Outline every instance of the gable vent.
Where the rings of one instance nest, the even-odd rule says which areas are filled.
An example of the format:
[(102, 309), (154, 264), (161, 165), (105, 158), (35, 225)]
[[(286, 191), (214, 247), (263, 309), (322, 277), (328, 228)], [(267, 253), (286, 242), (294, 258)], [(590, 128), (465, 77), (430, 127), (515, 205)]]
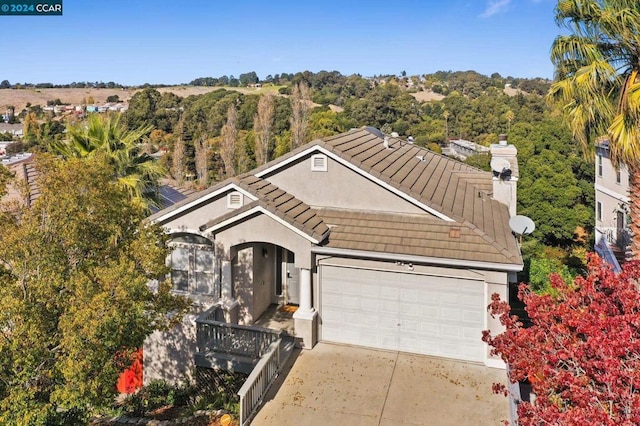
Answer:
[(322, 172), (326, 172), (328, 169), (328, 160), (326, 155), (322, 154), (316, 154), (311, 156), (311, 170), (313, 171)]
[(237, 208), (242, 207), (243, 203), (243, 194), (239, 192), (233, 192), (227, 195), (227, 208)]

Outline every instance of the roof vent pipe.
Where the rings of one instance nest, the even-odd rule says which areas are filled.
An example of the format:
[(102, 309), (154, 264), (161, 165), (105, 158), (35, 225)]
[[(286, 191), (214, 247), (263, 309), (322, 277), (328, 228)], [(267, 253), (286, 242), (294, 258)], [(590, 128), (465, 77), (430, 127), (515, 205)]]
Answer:
[(383, 144), (386, 149), (389, 149), (389, 136), (385, 135), (384, 138)]

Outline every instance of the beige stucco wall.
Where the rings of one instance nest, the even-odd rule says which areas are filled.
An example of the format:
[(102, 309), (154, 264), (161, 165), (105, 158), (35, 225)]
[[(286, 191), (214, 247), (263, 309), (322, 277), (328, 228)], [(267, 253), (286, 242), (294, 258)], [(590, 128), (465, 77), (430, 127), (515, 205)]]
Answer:
[(253, 292), (253, 311), (252, 313), (254, 322), (268, 308), (271, 303), (272, 297), (275, 292), (275, 247), (270, 244), (256, 244), (254, 252), (254, 269)]
[(237, 247), (235, 256), (232, 261), (234, 290), (234, 296), (239, 303), (239, 324), (249, 325), (253, 322), (254, 303), (253, 298), (253, 275), (254, 249), (252, 245), (244, 245)]
[(295, 266), (299, 268), (310, 268), (311, 262), (311, 251), (312, 243), (307, 239), (303, 237), (281, 223), (264, 214), (261, 213), (254, 216), (223, 230), (217, 231), (214, 237), (216, 245), (224, 246), (226, 251), (231, 247), (240, 244), (252, 242), (262, 242), (269, 243), (283, 247), (295, 254)]
[(425, 213), (421, 209), (328, 157), (328, 172), (317, 172), (311, 171), (311, 160), (309, 156), (272, 175), (263, 177), (267, 180), (312, 206), (362, 210), (414, 213)]
[[(160, 224), (164, 227), (169, 229), (174, 232), (180, 230), (198, 230), (200, 226), (205, 224), (210, 221), (235, 210), (227, 207), (227, 194), (230, 192), (225, 192), (197, 206), (196, 208), (187, 210), (184, 212), (180, 213), (166, 221), (161, 221)], [(253, 201), (244, 195), (243, 200), (244, 205), (248, 204)]]
[[(258, 243), (254, 244), (242, 245), (236, 248), (236, 256), (233, 262), (234, 295), (239, 303), (239, 324), (251, 325), (267, 308), (271, 303), (272, 294), (275, 290), (274, 280), (275, 276), (275, 251), (273, 246), (269, 244)], [(266, 258), (264, 255), (266, 250)]]
[(145, 339), (143, 346), (143, 363), (144, 367), (143, 380), (145, 385), (155, 379), (165, 380), (171, 383), (181, 383), (186, 379), (191, 380), (195, 369), (194, 358), (196, 347), (196, 329), (195, 320), (199, 314), (205, 311), (209, 306), (194, 305), (188, 314), (184, 317), (182, 322), (169, 331), (156, 331)]
[[(595, 213), (596, 227), (603, 231), (606, 228), (617, 228), (617, 211), (622, 210), (629, 202), (628, 192), (629, 188), (629, 174), (628, 170), (625, 166), (621, 165), (620, 170), (620, 183), (616, 179), (616, 169), (608, 158), (608, 151), (601, 148), (597, 148), (597, 154), (602, 155), (602, 160), (600, 160), (596, 154), (595, 175), (595, 199), (596, 197)], [(598, 212), (598, 202), (601, 203), (602, 213), (602, 218), (599, 220), (597, 216)], [(599, 165), (599, 161), (603, 161), (602, 162), (602, 174), (600, 174)]]
[[(623, 165), (620, 166), (620, 183), (616, 182), (616, 170), (609, 158), (609, 151), (598, 147), (596, 153), (595, 174), (596, 180), (595, 184), (599, 186), (621, 195), (627, 195), (628, 189), (629, 173), (627, 167)], [(598, 156), (602, 155), (602, 175), (599, 174), (599, 161)]]
[[(495, 292), (499, 295), (501, 300), (508, 302), (509, 298), (508, 283), (508, 273), (493, 271), (485, 271), (485, 305), (488, 306), (491, 302), (491, 297)], [(500, 334), (504, 329), (498, 318), (492, 318), (488, 310), (485, 314), (485, 329), (491, 331), (492, 335)], [(494, 357), (490, 355), (491, 348), (486, 344), (486, 359), (485, 363), (490, 366), (497, 367), (503, 367), (503, 361), (498, 357)]]

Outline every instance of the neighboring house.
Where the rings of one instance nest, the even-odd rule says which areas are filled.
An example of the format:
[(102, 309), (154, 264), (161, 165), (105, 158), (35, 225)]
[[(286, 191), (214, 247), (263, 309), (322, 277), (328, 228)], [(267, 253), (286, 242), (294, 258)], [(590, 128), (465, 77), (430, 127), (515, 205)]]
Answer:
[(481, 341), (482, 329), (500, 330), (500, 324), (486, 312), (493, 292), (507, 300), (509, 286), (523, 266), (520, 250), (507, 222), (515, 213), (517, 173), (516, 148), (508, 144), (492, 145), (492, 154), (507, 159), (512, 166), (512, 178), (505, 180), (393, 137), (386, 137), (375, 128), (360, 128), (335, 136), (316, 140), (246, 174), (231, 178), (152, 215), (150, 220), (166, 228), (174, 248), (170, 261), (175, 292), (191, 296), (196, 303), (193, 314), (175, 331), (153, 334), (144, 344), (145, 383), (157, 377), (176, 381), (193, 369), (196, 341), (195, 315), (217, 303), (220, 308), (219, 318), (229, 323), (251, 325), (274, 304), (298, 306), (293, 316), (295, 337), (305, 349), (312, 349), (318, 340), (452, 358), (503, 368), (503, 362), (489, 355), (489, 348)]
[(37, 174), (34, 163), (34, 156), (29, 153), (23, 153), (3, 158), (0, 164), (8, 168), (15, 175), (15, 179), (7, 186), (7, 194), (3, 197), (1, 201), (8, 204), (17, 203), (31, 207), (40, 194), (37, 184)]
[(454, 156), (459, 158), (464, 161), (467, 157), (478, 154), (485, 154), (489, 153), (489, 148), (475, 143), (467, 140), (458, 139), (449, 141), (449, 146), (443, 150), (443, 154)]
[(623, 164), (616, 168), (610, 160), (609, 140), (603, 139), (596, 144), (595, 195), (596, 204), (595, 219), (595, 250), (602, 258), (612, 265), (616, 271), (620, 271), (620, 265), (625, 261), (627, 249), (631, 241), (628, 227), (629, 221), (629, 171)]
[(0, 123), (0, 133), (8, 133), (16, 137), (22, 138), (23, 134), (23, 125), (19, 123), (10, 124), (8, 123)]

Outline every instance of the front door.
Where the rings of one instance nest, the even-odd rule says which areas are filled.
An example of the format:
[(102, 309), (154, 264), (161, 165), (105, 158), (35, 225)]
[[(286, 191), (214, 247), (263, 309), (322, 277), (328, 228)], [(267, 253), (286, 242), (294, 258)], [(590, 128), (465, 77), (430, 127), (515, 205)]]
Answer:
[(286, 288), (287, 294), (286, 303), (291, 304), (299, 304), (299, 270), (295, 267), (294, 262), (294, 253), (286, 251), (285, 279), (286, 284)]

